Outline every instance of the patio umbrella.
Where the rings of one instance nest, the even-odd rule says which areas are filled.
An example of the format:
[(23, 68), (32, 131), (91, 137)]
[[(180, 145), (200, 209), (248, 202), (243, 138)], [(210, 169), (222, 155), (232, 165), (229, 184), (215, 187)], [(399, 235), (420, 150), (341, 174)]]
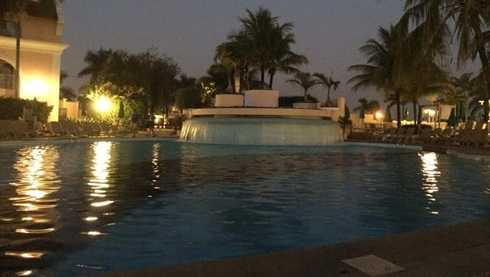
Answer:
[(462, 103), (460, 103), (459, 106), (459, 121), (464, 122), (466, 122), (466, 109), (464, 104)]
[(404, 118), (402, 119), (407, 120), (408, 120), (409, 115), (409, 111), (408, 108), (405, 108), (404, 113)]
[(364, 119), (365, 117), (365, 115), (364, 108), (361, 106), (359, 117), (360, 119)]
[(384, 122), (392, 122), (391, 110), (389, 106), (388, 108), (387, 106), (384, 119)]
[(483, 118), (486, 123), (489, 119), (489, 106), (488, 101), (485, 101), (483, 107), (484, 105), (484, 109), (483, 109), (484, 111)]
[(448, 117), (447, 124), (448, 126), (452, 126), (452, 127), (456, 126), (456, 119), (455, 112), (455, 108), (452, 108), (450, 114), (449, 119)]
[(458, 122), (459, 122), (460, 118), (460, 112), (461, 112), (460, 108), (460, 104), (458, 103), (456, 103), (454, 108), (455, 112), (455, 121)]
[(121, 119), (125, 117), (125, 114), (124, 107), (122, 99), (119, 104), (118, 118)]

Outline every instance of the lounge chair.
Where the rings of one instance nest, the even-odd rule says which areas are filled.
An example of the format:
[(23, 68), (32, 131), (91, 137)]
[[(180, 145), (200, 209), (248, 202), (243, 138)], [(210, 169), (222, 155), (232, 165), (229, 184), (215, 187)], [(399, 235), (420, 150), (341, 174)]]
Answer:
[(11, 139), (16, 137), (15, 135), (14, 128), (12, 124), (12, 120), (0, 120), (0, 135), (6, 139)]
[(454, 129), (451, 127), (447, 127), (439, 133), (436, 130), (433, 130), (437, 132), (435, 132), (432, 139), (433, 143), (438, 144), (446, 144), (454, 135)]
[(60, 122), (54, 121), (48, 122), (47, 127), (47, 128), (51, 133), (54, 136), (63, 136), (67, 135), (67, 133), (63, 128)]
[(83, 136), (82, 135), (82, 134), (77, 123), (72, 121), (61, 121), (60, 123), (64, 131), (64, 135), (71, 137), (75, 137), (75, 138)]
[(399, 136), (397, 144), (400, 144), (401, 142), (405, 142), (403, 143), (406, 144), (411, 140), (413, 142), (415, 134), (415, 130), (417, 130), (413, 127), (408, 127), (402, 135)]
[(397, 143), (404, 134), (406, 130), (406, 128), (403, 128), (401, 127), (396, 129), (394, 134), (392, 135), (389, 133), (387, 136), (387, 137), (386, 141), (391, 143), (397, 141)]
[(485, 129), (475, 129), (470, 131), (468, 138), (464, 143), (464, 145), (468, 145), (468, 147), (473, 146), (477, 147), (481, 146), (486, 148), (488, 146), (489, 142), (488, 135), (488, 131)]
[(423, 128), (418, 136), (414, 136), (414, 142), (418, 142), (422, 144), (431, 144), (433, 143), (433, 139), (432, 130), (429, 128)]
[(32, 128), (30, 127), (28, 122), (27, 121), (19, 120), (17, 121), (12, 121), (12, 124), (11, 124), (13, 128), (12, 130), (17, 138), (26, 138), (35, 137), (34, 128)]
[(85, 121), (80, 123), (82, 124), (81, 125), (83, 130), (85, 134), (85, 135), (90, 136), (99, 136), (100, 134), (100, 128), (99, 130), (95, 127), (94, 126), (91, 122)]
[(449, 143), (454, 145), (458, 145), (462, 146), (468, 143), (469, 139), (470, 139), (470, 135), (473, 130), (469, 129), (461, 129), (463, 130), (459, 130), (453, 137), (449, 138), (446, 142), (446, 144)]

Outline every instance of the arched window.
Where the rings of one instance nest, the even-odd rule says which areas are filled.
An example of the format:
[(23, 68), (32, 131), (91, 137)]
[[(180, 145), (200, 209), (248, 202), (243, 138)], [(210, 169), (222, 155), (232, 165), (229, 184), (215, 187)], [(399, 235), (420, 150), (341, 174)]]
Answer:
[(0, 89), (14, 89), (14, 67), (5, 61), (4, 60), (0, 60)]

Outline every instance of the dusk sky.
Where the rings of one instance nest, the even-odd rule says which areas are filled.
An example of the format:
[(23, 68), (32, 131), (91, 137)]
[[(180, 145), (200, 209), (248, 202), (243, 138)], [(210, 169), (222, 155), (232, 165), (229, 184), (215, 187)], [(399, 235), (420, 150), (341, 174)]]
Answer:
[[(87, 80), (76, 78), (77, 74), (85, 65), (82, 59), (88, 50), (101, 48), (122, 49), (134, 53), (142, 52), (153, 46), (179, 64), (183, 74), (197, 78), (206, 75), (206, 71), (212, 63), (216, 46), (224, 41), (231, 32), (240, 29), (239, 17), (246, 17), (246, 8), (254, 11), (261, 6), (270, 10), (273, 16), (279, 17), (279, 23), (293, 22), (296, 41), (292, 51), (306, 55), (310, 62), (299, 69), (312, 73), (321, 72), (328, 76), (333, 69), (333, 78), (342, 82), (339, 88), (332, 94), (332, 98), (339, 96), (346, 96), (349, 109), (358, 106), (357, 100), (362, 97), (383, 100), (376, 93), (359, 91), (353, 93), (346, 81), (356, 73), (347, 71), (347, 66), (366, 62), (357, 49), (370, 38), (376, 38), (379, 26), (386, 27), (397, 22), (403, 12), (404, 0), (287, 0), (249, 1), (227, 0), (94, 0), (67, 0), (62, 4), (65, 20), (63, 42), (69, 44), (69, 48), (62, 54), (62, 68), (71, 76), (64, 83), (76, 90)], [(290, 76), (278, 75), (273, 88), (280, 91), (280, 95), (302, 95), (302, 90), (285, 82)], [(321, 101), (326, 100), (326, 92), (319, 86), (310, 93)]]

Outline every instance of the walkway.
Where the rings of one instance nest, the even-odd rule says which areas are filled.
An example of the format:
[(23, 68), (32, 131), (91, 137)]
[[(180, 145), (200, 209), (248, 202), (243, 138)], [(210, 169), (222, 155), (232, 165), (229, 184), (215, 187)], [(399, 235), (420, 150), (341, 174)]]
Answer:
[(484, 219), (469, 223), (440, 229), (425, 230), (387, 237), (345, 243), (315, 248), (244, 257), (233, 258), (187, 265), (159, 268), (105, 275), (106, 276), (156, 276), (177, 277), (198, 276), (202, 277), (239, 276), (300, 276), (304, 277), (313, 276), (340, 276), (344, 277), (383, 276), (490, 276), (490, 243), (490, 219)]

